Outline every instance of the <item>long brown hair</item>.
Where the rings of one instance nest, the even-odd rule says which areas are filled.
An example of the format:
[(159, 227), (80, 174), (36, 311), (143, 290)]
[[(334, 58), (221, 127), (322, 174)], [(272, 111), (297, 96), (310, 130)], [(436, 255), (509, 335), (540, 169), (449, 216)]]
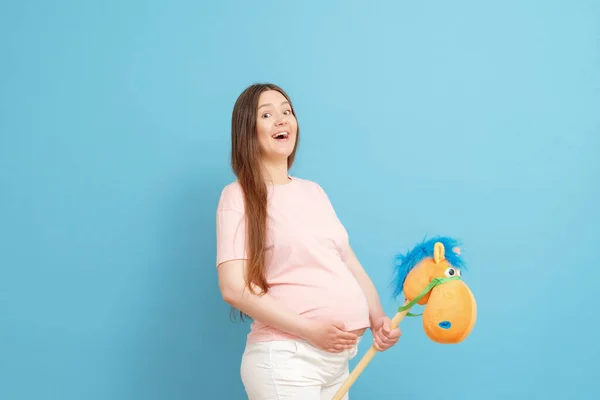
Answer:
[[(256, 287), (260, 294), (267, 293), (269, 285), (265, 277), (264, 267), (265, 263), (264, 251), (265, 245), (267, 213), (267, 188), (263, 173), (261, 162), (261, 154), (256, 129), (257, 108), (260, 95), (266, 90), (275, 90), (279, 92), (289, 101), (292, 112), (295, 115), (291, 100), (284, 90), (276, 85), (268, 83), (250, 85), (240, 94), (233, 108), (231, 132), (232, 145), (231, 150), (231, 166), (243, 191), (245, 203), (246, 229), (246, 242), (248, 257), (247, 265), (246, 284), (252, 292)], [(300, 131), (298, 127), (294, 149), (288, 159), (288, 169), (292, 165), (294, 160)]]

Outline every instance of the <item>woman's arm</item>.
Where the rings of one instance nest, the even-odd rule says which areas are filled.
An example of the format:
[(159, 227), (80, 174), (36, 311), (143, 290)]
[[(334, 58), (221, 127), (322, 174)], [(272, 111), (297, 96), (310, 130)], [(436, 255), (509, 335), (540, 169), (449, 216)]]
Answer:
[(224, 263), (218, 266), (218, 276), (221, 293), (223, 298), (228, 304), (250, 316), (254, 319), (283, 331), (300, 337), (305, 338), (310, 328), (310, 320), (290, 311), (282, 306), (279, 302), (275, 301), (269, 294), (258, 295), (251, 292), (245, 284), (244, 275), (246, 260), (232, 260)]
[(357, 339), (356, 335), (345, 331), (343, 324), (333, 321), (314, 321), (289, 310), (267, 293), (258, 295), (250, 291), (244, 281), (246, 260), (231, 260), (218, 265), (218, 274), (219, 284), (223, 299), (232, 306), (248, 315), (252, 318), (282, 331), (307, 340), (316, 346), (328, 351), (341, 351), (354, 345)]

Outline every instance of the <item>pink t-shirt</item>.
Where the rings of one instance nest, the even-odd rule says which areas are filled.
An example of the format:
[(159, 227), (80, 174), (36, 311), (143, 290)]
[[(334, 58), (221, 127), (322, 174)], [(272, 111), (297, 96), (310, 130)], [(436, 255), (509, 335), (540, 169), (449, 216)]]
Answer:
[[(358, 283), (344, 261), (345, 255), (349, 245), (347, 232), (339, 220), (329, 199), (321, 186), (309, 180), (291, 177), (291, 182), (283, 185), (268, 186), (268, 211), (266, 245), (266, 277), (271, 286), (269, 294), (293, 311), (310, 318), (334, 318), (345, 323), (347, 331), (369, 327), (369, 315), (367, 301)], [(229, 260), (246, 258), (245, 237), (244, 200), (241, 185), (236, 181), (223, 188), (217, 210), (217, 265)], [(248, 338), (249, 342), (287, 339), (293, 336), (254, 320)]]

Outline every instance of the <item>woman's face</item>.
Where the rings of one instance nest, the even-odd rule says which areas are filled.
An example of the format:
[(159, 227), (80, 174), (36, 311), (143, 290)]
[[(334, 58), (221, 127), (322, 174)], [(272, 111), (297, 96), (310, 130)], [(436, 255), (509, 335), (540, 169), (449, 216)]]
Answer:
[(262, 93), (259, 99), (257, 112), (256, 131), (263, 157), (272, 161), (277, 161), (281, 159), (286, 160), (293, 151), (296, 143), (297, 131), (297, 122), (292, 110), (291, 106), (287, 100), (280, 92), (273, 90), (269, 90)]

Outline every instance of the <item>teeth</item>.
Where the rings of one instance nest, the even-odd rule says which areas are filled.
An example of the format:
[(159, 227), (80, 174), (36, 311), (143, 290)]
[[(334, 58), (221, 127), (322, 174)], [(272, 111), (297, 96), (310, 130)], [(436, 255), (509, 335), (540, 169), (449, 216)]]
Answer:
[(280, 133), (272, 136), (276, 139), (287, 138), (288, 136), (288, 132), (284, 132)]

